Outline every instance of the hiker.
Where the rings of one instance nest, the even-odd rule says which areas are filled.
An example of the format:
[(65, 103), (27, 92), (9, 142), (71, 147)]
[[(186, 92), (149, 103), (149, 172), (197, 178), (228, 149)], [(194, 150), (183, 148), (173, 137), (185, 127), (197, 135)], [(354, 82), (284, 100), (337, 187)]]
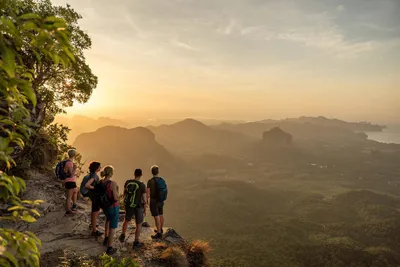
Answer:
[(150, 236), (154, 239), (158, 239), (162, 238), (164, 221), (163, 211), (164, 203), (167, 197), (167, 186), (165, 180), (159, 176), (159, 167), (155, 165), (151, 167), (151, 172), (153, 176), (147, 183), (147, 192), (148, 204), (150, 198), (150, 208), (151, 214), (154, 218), (156, 227), (155, 233), (157, 234)]
[(116, 229), (118, 227), (119, 217), (119, 204), (118, 199), (119, 195), (118, 190), (118, 186), (116, 182), (111, 180), (115, 169), (111, 166), (106, 166), (100, 174), (103, 179), (99, 184), (95, 186), (95, 191), (96, 197), (102, 193), (99, 193), (103, 190), (105, 194), (105, 198), (100, 195), (100, 199), (96, 199), (96, 201), (99, 201), (99, 204), (106, 216), (105, 231), (105, 236), (104, 240), (103, 245), (107, 246), (106, 254), (110, 255), (114, 254), (118, 250), (112, 247), (113, 241)]
[(96, 221), (100, 210), (100, 206), (98, 202), (94, 197), (94, 193), (95, 185), (99, 183), (100, 179), (98, 175), (101, 169), (101, 164), (98, 162), (91, 162), (89, 165), (89, 174), (84, 177), (81, 184), (80, 188), (80, 192), (82, 196), (90, 198), (92, 203), (91, 208), (91, 221), (92, 231), (91, 235), (98, 237), (103, 235), (103, 233), (97, 230), (97, 225)]
[[(76, 176), (77, 166), (74, 162), (74, 159), (76, 155), (76, 150), (72, 149), (71, 148), (68, 152), (68, 159), (65, 164), (64, 169), (64, 171), (67, 175), (65, 179), (64, 184), (66, 191), (66, 215), (71, 215), (75, 213), (76, 213), (77, 209), (76, 200), (77, 202), (77, 194), (78, 192), (76, 182)], [(71, 205), (72, 202), (72, 207)]]
[(135, 240), (133, 244), (133, 249), (142, 247), (143, 243), (139, 242), (141, 228), (146, 212), (146, 187), (144, 183), (140, 181), (142, 176), (142, 170), (137, 168), (134, 172), (134, 179), (127, 180), (124, 186), (124, 195), (123, 193), (125, 208), (125, 218), (122, 229), (122, 232), (119, 238), (121, 242), (125, 242), (125, 235), (127, 230), (128, 224), (134, 216), (136, 225), (135, 234)]

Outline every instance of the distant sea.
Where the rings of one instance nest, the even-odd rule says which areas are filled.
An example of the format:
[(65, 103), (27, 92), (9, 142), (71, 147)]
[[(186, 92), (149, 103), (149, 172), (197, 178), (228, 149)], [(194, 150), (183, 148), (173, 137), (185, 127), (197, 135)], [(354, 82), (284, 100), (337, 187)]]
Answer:
[(388, 126), (388, 128), (383, 130), (382, 132), (366, 132), (366, 135), (367, 133), (369, 139), (384, 143), (393, 143), (400, 144), (400, 126)]

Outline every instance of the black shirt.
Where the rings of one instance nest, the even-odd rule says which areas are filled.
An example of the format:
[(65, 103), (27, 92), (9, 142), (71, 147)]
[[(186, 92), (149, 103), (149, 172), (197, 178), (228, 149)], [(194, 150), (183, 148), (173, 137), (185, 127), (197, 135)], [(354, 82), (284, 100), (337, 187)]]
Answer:
[(124, 197), (126, 194), (126, 188), (128, 184), (128, 183), (133, 182), (137, 183), (139, 186), (138, 191), (137, 191), (135, 196), (134, 203), (135, 203), (137, 207), (144, 207), (142, 200), (142, 196), (145, 192), (146, 194), (146, 187), (144, 183), (140, 181), (132, 179), (131, 180), (127, 180), (124, 186)]
[(160, 177), (154, 177), (150, 179), (147, 184), (147, 188), (151, 189), (150, 190), (150, 198), (152, 199), (156, 199), (158, 198), (156, 180), (157, 179)]

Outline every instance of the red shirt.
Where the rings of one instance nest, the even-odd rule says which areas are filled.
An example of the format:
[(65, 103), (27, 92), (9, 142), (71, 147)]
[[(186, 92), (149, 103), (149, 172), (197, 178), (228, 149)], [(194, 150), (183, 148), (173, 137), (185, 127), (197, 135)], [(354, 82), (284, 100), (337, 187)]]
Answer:
[[(110, 199), (114, 201), (115, 198), (114, 197), (113, 191), (111, 186), (113, 182), (111, 181), (110, 180), (106, 186), (106, 191), (109, 198)], [(113, 203), (110, 207), (119, 207), (119, 202), (117, 199), (117, 201)]]

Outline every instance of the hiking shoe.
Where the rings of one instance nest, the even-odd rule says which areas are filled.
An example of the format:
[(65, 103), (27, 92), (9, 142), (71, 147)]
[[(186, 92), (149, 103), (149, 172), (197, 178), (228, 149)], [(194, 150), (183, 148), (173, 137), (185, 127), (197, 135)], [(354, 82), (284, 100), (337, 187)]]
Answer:
[[(92, 225), (90, 223), (89, 228), (90, 229), (92, 229)], [(96, 228), (99, 227), (98, 223), (97, 225), (96, 223)]]
[(122, 233), (119, 238), (120, 243), (121, 242), (124, 242), (125, 240), (125, 234)]
[(77, 205), (75, 204), (73, 204), (71, 208), (72, 211), (77, 211)]
[(162, 238), (162, 234), (160, 233), (155, 234), (157, 235), (152, 235), (151, 238), (154, 239), (161, 239)]
[[(157, 233), (158, 233), (157, 229), (154, 229), (154, 232)], [(161, 234), (163, 234), (164, 233), (162, 228), (161, 230)]]
[(70, 210), (65, 212), (65, 216), (68, 216), (73, 215), (76, 213), (71, 210)]
[(103, 241), (103, 246), (107, 246), (108, 242), (108, 237), (105, 237)]
[(92, 232), (91, 235), (97, 237), (102, 236), (104, 233), (97, 230), (96, 232)]
[(112, 247), (108, 247), (106, 251), (107, 256), (108, 255), (112, 255), (116, 253), (117, 251), (117, 249)]
[(144, 245), (144, 244), (138, 241), (134, 241), (133, 245), (133, 249), (138, 249), (143, 247)]

